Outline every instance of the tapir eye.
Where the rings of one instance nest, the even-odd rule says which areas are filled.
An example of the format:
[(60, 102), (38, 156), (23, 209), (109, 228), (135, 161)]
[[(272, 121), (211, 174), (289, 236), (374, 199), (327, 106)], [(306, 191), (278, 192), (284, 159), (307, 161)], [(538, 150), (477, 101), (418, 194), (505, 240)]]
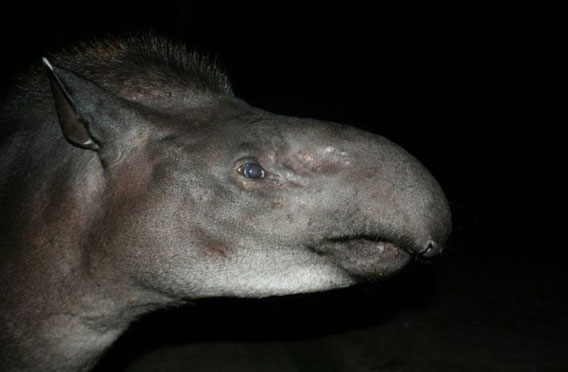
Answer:
[(262, 167), (258, 164), (256, 163), (245, 163), (236, 170), (245, 177), (248, 178), (255, 179), (259, 179), (264, 177), (264, 171)]

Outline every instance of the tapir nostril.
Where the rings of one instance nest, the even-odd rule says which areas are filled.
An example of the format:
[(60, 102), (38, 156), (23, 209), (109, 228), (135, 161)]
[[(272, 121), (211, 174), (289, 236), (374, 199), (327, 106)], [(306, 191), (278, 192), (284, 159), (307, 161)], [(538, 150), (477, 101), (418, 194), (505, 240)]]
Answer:
[(421, 250), (417, 252), (419, 256), (426, 257), (432, 257), (437, 255), (441, 253), (443, 249), (442, 250), (442, 246), (431, 239), (428, 239), (424, 245), (423, 245)]

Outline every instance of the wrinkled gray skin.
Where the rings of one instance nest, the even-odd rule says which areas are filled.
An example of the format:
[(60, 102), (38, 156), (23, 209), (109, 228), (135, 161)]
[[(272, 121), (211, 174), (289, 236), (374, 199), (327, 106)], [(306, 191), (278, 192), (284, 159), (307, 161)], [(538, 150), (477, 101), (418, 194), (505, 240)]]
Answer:
[[(359, 280), (385, 277), (401, 269), (413, 255), (433, 256), (439, 252), (450, 231), (450, 214), (444, 195), (435, 180), (420, 163), (398, 146), (381, 137), (339, 124), (274, 115), (253, 107), (233, 96), (224, 76), (208, 62), (162, 40), (150, 37), (137, 39), (101, 42), (82, 46), (78, 51), (56, 54), (32, 72), (4, 105), (1, 118), (0, 167), (0, 371), (87, 371), (138, 315), (194, 298), (217, 296), (259, 297), (328, 290), (352, 285)], [(266, 176), (260, 179), (245, 178), (238, 170), (245, 163), (260, 163)]]

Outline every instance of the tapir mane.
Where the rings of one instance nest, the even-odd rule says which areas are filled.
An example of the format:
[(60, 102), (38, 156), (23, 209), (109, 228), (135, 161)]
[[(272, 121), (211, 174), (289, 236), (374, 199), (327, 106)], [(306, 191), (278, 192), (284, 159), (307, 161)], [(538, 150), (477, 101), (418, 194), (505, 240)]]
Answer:
[[(72, 71), (126, 98), (143, 101), (143, 95), (150, 96), (156, 93), (171, 95), (181, 91), (204, 95), (233, 94), (228, 77), (216, 61), (203, 53), (188, 51), (185, 45), (157, 35), (152, 32), (115, 37), (92, 39), (72, 48), (47, 53), (47, 57), (55, 64)], [(27, 102), (41, 100), (51, 95), (44, 67), (39, 59), (18, 80), (17, 99), (25, 98)]]

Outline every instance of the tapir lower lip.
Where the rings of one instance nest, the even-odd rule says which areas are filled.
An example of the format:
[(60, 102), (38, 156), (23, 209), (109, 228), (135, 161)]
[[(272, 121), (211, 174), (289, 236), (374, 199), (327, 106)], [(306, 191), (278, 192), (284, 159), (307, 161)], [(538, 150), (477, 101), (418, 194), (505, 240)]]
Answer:
[(330, 237), (325, 239), (327, 242), (336, 243), (343, 243), (358, 242), (362, 244), (375, 245), (379, 246), (387, 244), (391, 247), (405, 252), (411, 255), (415, 255), (415, 250), (411, 247), (405, 242), (401, 240), (397, 240), (378, 234), (373, 235), (369, 234), (358, 234), (354, 235), (346, 235)]
[(328, 238), (313, 248), (317, 252), (330, 258), (336, 264), (355, 277), (367, 278), (388, 276), (398, 271), (408, 263), (412, 256), (408, 251), (391, 241), (364, 235), (351, 235), (347, 236), (343, 236)]

